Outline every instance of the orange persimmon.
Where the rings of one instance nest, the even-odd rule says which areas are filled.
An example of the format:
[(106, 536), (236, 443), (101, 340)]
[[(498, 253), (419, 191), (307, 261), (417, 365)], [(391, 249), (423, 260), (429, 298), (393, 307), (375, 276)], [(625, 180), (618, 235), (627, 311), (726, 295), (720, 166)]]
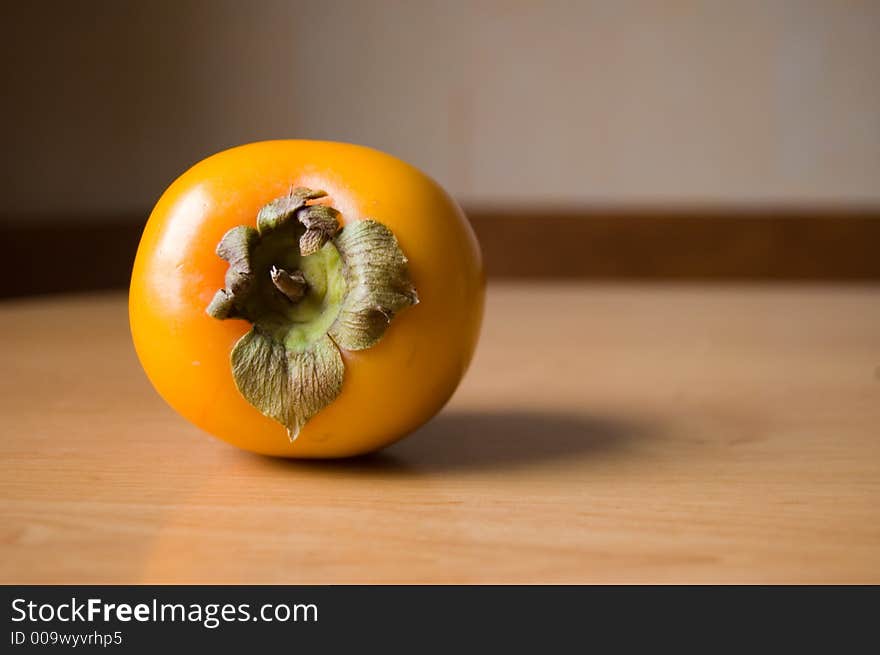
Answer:
[(282, 140), (239, 146), (202, 160), (177, 179), (160, 198), (145, 227), (133, 268), (129, 301), (130, 326), (137, 354), (150, 381), (171, 407), (203, 430), (241, 448), (263, 454), (293, 457), (341, 457), (365, 453), (383, 447), (411, 432), (440, 410), (455, 390), (473, 355), (482, 319), (484, 278), (478, 243), (460, 208), (438, 184), (412, 166), (385, 153), (361, 146), (333, 142)]

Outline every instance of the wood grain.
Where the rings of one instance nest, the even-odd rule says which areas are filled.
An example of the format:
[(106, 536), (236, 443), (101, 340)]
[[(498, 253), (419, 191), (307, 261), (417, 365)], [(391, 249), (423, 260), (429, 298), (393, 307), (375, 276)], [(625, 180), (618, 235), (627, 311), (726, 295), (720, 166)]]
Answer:
[(676, 582), (880, 582), (880, 286), (696, 286), (692, 285), (491, 284), (483, 340), (469, 375), (448, 408), (413, 437), (373, 457), (334, 463), (282, 462), (241, 453), (200, 433), (166, 407), (142, 375), (130, 346), (124, 297), (112, 295), (0, 303), (0, 340), (5, 373), (0, 380), (0, 583), (210, 582), (214, 583), (493, 582)]

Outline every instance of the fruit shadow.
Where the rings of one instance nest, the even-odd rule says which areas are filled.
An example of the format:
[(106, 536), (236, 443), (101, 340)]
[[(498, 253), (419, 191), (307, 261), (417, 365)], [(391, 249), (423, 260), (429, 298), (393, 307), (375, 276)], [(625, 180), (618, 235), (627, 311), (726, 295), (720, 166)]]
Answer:
[(264, 458), (278, 466), (318, 472), (375, 475), (397, 474), (414, 475), (458, 471), (491, 471), (535, 466), (552, 461), (621, 455), (632, 452), (634, 443), (654, 433), (651, 427), (630, 419), (605, 416), (582, 416), (523, 410), (509, 411), (474, 411), (446, 410), (406, 438), (379, 452), (363, 456), (337, 460), (284, 460)]

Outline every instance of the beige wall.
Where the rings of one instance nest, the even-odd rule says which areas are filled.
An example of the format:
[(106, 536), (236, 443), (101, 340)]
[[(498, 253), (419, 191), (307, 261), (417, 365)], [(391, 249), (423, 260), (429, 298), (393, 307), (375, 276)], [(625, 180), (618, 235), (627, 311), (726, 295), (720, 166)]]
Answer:
[(387, 150), (424, 167), (463, 200), (472, 204), (694, 201), (763, 201), (880, 203), (880, 2), (675, 2), (379, 1), (324, 2), (117, 2), (51, 3), (54, 9), (5, 8), (5, 167), (2, 182), (4, 213), (51, 213), (69, 210), (109, 214), (146, 208), (178, 172), (206, 154), (245, 141), (276, 137), (307, 137), (357, 141)]

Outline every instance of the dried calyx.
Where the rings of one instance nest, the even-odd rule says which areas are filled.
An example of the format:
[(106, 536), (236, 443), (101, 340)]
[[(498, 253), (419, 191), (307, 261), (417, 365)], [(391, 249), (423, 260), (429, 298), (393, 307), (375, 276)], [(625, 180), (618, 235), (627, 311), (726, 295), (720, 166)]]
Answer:
[(253, 328), (236, 343), (231, 353), (232, 374), (238, 390), (254, 407), (285, 426), (292, 441), (307, 421), (333, 401), (341, 391), (345, 367), (339, 350), (363, 350), (377, 344), (398, 311), (419, 301), (408, 272), (407, 261), (390, 229), (370, 219), (353, 222), (340, 229), (338, 212), (327, 204), (312, 204), (326, 193), (299, 187), (262, 207), (257, 216), (257, 228), (238, 226), (225, 233), (217, 247), (217, 254), (229, 263), (224, 288), (217, 291), (206, 312), (217, 319), (245, 319)]

